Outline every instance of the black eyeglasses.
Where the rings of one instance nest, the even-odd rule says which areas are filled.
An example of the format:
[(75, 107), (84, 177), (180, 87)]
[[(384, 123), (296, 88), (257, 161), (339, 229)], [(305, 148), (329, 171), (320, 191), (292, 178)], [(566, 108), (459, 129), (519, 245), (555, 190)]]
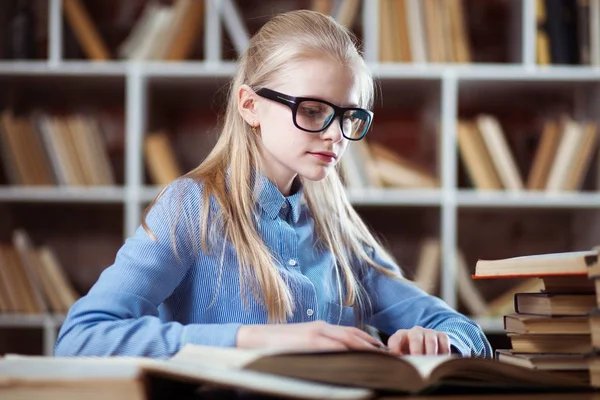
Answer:
[(316, 133), (326, 130), (333, 122), (336, 118), (340, 117), (339, 121), (341, 132), (346, 139), (356, 141), (362, 139), (366, 134), (371, 124), (373, 117), (373, 113), (366, 109), (351, 107), (339, 107), (333, 104), (323, 100), (311, 98), (290, 96), (267, 88), (261, 88), (254, 91), (260, 96), (280, 103), (288, 106), (292, 110), (293, 122), (296, 127), (304, 131)]

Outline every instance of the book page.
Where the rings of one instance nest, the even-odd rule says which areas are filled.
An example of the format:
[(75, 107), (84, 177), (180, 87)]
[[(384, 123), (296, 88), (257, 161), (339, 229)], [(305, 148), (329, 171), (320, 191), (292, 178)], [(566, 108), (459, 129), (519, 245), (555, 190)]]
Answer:
[(437, 367), (445, 362), (449, 361), (450, 359), (457, 358), (457, 356), (451, 355), (408, 355), (404, 356), (399, 357), (406, 361), (416, 368), (419, 373), (423, 378), (423, 380), (427, 380), (430, 376), (433, 370)]
[[(588, 256), (593, 256), (598, 255), (598, 251), (575, 251), (573, 252), (569, 252), (553, 253), (543, 254), (529, 255), (510, 258), (505, 260), (516, 260), (514, 261), (523, 260), (525, 261), (530, 260), (536, 260), (559, 259), (570, 259)], [(502, 261), (501, 259), (497, 261)]]
[(233, 348), (226, 348), (187, 344), (169, 360), (172, 362), (176, 362), (182, 361), (207, 365), (212, 367), (227, 368), (236, 368), (241, 369), (246, 365), (264, 356), (291, 352), (287, 351), (268, 349), (261, 349), (257, 350)]
[(94, 382), (111, 381), (111, 385), (118, 381), (136, 381), (144, 376), (157, 377), (200, 384), (207, 383), (224, 387), (237, 388), (279, 396), (309, 399), (322, 399), (359, 400), (372, 398), (373, 394), (369, 389), (339, 387), (332, 385), (310, 382), (251, 371), (231, 369), (226, 370), (185, 360), (175, 363), (143, 357), (53, 357), (12, 355), (0, 360), (0, 387), (36, 385), (43, 383), (55, 386), (72, 384), (76, 382)]
[(182, 357), (178, 357), (178, 362), (167, 361), (159, 364), (145, 366), (144, 369), (152, 375), (177, 378), (199, 382), (206, 382), (223, 387), (242, 388), (253, 392), (262, 393), (278, 396), (308, 399), (325, 399), (356, 400), (369, 399), (373, 397), (373, 392), (367, 389), (344, 387), (307, 381), (258, 372), (239, 369), (227, 369), (215, 368), (211, 365), (204, 365), (192, 362)]
[(43, 381), (47, 382), (91, 380), (102, 380), (113, 379), (122, 380), (138, 378), (141, 374), (139, 360), (133, 359), (121, 360), (117, 358), (72, 358), (33, 356), (22, 356), (8, 355), (0, 361), (0, 386), (8, 385), (12, 382)]

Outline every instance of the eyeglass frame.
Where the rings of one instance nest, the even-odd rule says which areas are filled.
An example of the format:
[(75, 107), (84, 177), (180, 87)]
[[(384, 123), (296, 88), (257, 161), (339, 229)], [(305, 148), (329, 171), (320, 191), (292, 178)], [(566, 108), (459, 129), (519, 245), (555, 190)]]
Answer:
[[(262, 97), (288, 106), (292, 112), (292, 119), (295, 126), (301, 130), (312, 133), (318, 133), (327, 130), (336, 119), (339, 119), (340, 129), (344, 138), (348, 140), (355, 141), (361, 140), (365, 137), (371, 126), (375, 114), (372, 111), (358, 107), (340, 107), (325, 100), (307, 97), (298, 97), (289, 95), (267, 88), (259, 88), (254, 90), (256, 94)], [(298, 125), (296, 118), (297, 111), (300, 103), (306, 101), (311, 101), (325, 104), (331, 107), (335, 111), (333, 116), (320, 130), (312, 130), (304, 128)], [(352, 138), (347, 136), (344, 131), (342, 118), (346, 111), (351, 111), (354, 110), (366, 113), (369, 117), (368, 125), (361, 136), (357, 138)]]

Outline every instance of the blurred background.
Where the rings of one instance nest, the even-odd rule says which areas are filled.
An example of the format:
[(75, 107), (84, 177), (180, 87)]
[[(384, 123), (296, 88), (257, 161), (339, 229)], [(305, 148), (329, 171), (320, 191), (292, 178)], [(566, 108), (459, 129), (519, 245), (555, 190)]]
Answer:
[(600, 0), (133, 0), (1, 0), (0, 5), (0, 353), (51, 354), (57, 331), (70, 305), (89, 290), (103, 269), (111, 265), (121, 244), (138, 226), (143, 210), (165, 184), (200, 164), (215, 143), (226, 94), (226, 85), (249, 39), (273, 14), (295, 9), (313, 9), (330, 15), (354, 33), (378, 83), (374, 124), (365, 141), (352, 143), (339, 168), (349, 196), (363, 218), (390, 249), (409, 278), (481, 324), (495, 348), (508, 348), (502, 316), (512, 311), (514, 292), (538, 290), (531, 279), (471, 280), (477, 260), (586, 249), (600, 244), (600, 207), (597, 127), (600, 117)]

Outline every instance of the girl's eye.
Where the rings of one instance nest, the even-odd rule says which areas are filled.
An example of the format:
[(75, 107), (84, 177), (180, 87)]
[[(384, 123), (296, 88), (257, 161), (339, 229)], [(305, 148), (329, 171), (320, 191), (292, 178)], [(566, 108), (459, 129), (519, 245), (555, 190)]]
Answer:
[(302, 111), (304, 115), (311, 117), (316, 117), (320, 115), (322, 111), (322, 110), (317, 108), (311, 107), (302, 107)]

